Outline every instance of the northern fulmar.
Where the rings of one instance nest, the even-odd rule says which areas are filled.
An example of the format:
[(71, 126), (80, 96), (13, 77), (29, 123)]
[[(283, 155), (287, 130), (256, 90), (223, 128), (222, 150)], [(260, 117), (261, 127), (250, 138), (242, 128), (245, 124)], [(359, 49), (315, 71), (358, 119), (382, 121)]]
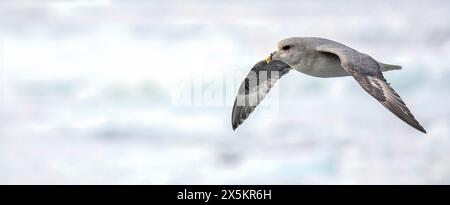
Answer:
[(240, 86), (232, 111), (232, 128), (234, 130), (246, 120), (250, 114), (267, 94), (279, 78), (293, 69), (308, 75), (323, 78), (348, 76), (352, 76), (362, 88), (400, 119), (409, 125), (426, 134), (426, 131), (415, 118), (400, 97), (383, 76), (382, 72), (401, 69), (401, 66), (385, 64), (375, 60), (370, 56), (360, 52), (340, 43), (328, 39), (312, 37), (292, 37), (278, 41), (278, 50), (272, 53), (266, 59), (259, 62), (253, 67)]

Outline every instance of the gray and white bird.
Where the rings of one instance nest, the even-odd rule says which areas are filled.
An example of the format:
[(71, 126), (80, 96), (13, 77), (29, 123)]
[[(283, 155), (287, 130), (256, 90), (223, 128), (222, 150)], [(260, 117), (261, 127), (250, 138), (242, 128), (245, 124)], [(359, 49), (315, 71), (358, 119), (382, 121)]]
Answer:
[(246, 120), (250, 114), (267, 94), (279, 78), (293, 69), (308, 75), (323, 78), (348, 76), (352, 76), (362, 88), (400, 119), (409, 125), (426, 134), (426, 131), (415, 118), (400, 97), (385, 79), (381, 72), (401, 69), (401, 66), (385, 64), (378, 62), (368, 55), (360, 52), (340, 43), (327, 39), (312, 37), (292, 37), (278, 41), (278, 50), (270, 54), (268, 58), (259, 62), (253, 67), (240, 87), (232, 111), (232, 127), (234, 130)]

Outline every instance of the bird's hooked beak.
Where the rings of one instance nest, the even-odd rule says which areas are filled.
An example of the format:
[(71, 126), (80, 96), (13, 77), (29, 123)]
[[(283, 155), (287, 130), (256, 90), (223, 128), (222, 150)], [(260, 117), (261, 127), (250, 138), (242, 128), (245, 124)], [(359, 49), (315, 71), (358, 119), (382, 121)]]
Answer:
[(271, 62), (272, 60), (272, 56), (276, 53), (274, 52), (273, 52), (269, 55), (271, 56), (268, 56), (265, 60), (267, 64)]

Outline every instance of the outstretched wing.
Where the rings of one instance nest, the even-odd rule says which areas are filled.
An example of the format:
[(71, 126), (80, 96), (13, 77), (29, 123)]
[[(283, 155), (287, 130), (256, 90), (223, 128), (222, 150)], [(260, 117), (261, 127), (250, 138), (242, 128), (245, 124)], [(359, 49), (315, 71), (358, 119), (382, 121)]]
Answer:
[(367, 55), (340, 44), (327, 44), (316, 47), (316, 50), (323, 52), (331, 53), (337, 55), (340, 59), (342, 68), (347, 72), (352, 75), (362, 88), (368, 93), (376, 99), (384, 106), (404, 122), (418, 130), (426, 134), (426, 131), (415, 118), (401, 98), (385, 79), (381, 71), (378, 63), (374, 59)]
[(277, 80), (287, 73), (288, 73), (291, 67), (281, 61), (275, 60), (268, 63), (264, 60), (259, 62), (253, 67), (240, 86), (237, 96), (235, 100), (232, 112), (232, 126), (234, 130), (247, 119), (250, 114), (256, 107), (264, 98), (275, 84)]

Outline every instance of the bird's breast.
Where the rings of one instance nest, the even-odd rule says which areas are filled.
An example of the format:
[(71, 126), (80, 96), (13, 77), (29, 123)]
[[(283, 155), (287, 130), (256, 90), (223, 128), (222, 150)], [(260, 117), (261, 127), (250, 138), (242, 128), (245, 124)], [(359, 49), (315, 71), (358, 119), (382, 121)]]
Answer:
[(293, 66), (294, 69), (305, 74), (312, 76), (324, 78), (335, 77), (350, 76), (341, 66), (340, 60), (337, 56), (333, 54), (317, 52), (317, 53), (302, 56), (299, 63)]

